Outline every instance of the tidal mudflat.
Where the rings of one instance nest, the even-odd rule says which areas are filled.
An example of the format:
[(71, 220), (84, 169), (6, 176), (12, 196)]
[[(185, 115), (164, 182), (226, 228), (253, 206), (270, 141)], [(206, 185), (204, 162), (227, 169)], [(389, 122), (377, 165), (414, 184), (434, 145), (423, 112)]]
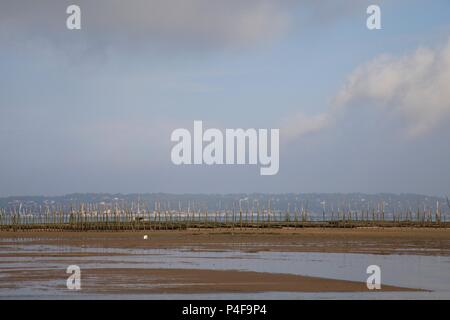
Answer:
[[(44, 299), (51, 298), (168, 299), (187, 298), (244, 299), (355, 298), (382, 299), (414, 298), (450, 298), (450, 229), (401, 228), (329, 229), (312, 228), (308, 229), (249, 229), (223, 230), (217, 229), (139, 232), (0, 232), (0, 299), (19, 298)], [(366, 268), (370, 265), (379, 265), (382, 273), (382, 290), (368, 291), (366, 284), (367, 275)], [(67, 273), (66, 268), (70, 265), (78, 265), (81, 270), (81, 290), (73, 291), (66, 288)]]

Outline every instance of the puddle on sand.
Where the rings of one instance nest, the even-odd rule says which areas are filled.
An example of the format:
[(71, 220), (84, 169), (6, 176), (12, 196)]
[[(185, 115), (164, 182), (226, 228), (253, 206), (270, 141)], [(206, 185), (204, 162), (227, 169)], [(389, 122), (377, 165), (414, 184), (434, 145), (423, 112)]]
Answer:
[[(14, 283), (9, 287), (7, 277), (1, 277), (0, 299), (15, 297), (20, 298), (118, 298), (125, 299), (129, 298), (186, 299), (196, 298), (237, 299), (329, 299), (340, 298), (344, 299), (367, 298), (393, 299), (400, 298), (416, 299), (439, 298), (450, 298), (450, 256), (381, 255), (342, 253), (286, 252), (257, 252), (253, 253), (234, 251), (197, 251), (187, 248), (183, 250), (159, 249), (129, 249), (64, 247), (49, 245), (32, 245), (0, 246), (0, 253), (42, 253), (43, 257), (2, 257), (0, 267), (4, 271), (11, 267), (16, 270), (43, 269), (58, 269), (65, 270), (69, 264), (76, 264), (82, 268), (177, 268), (255, 271), (259, 272), (284, 273), (365, 282), (368, 276), (366, 272), (367, 266), (375, 264), (381, 267), (382, 283), (397, 286), (430, 290), (434, 292), (377, 292), (355, 293), (295, 293), (269, 292), (253, 294), (172, 294), (168, 295), (152, 294), (85, 294), (81, 291), (74, 293), (61, 288), (65, 284), (66, 278), (60, 281), (28, 283), (26, 288), (15, 288)], [(62, 253), (71, 252), (96, 253), (100, 255), (68, 257), (46, 257), (45, 254)], [(111, 256), (104, 256), (105, 253), (115, 254)]]

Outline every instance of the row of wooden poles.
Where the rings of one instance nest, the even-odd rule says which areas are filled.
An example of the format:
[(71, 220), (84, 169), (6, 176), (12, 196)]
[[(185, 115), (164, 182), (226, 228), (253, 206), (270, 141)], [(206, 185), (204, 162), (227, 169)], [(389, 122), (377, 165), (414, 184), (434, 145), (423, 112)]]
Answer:
[(379, 210), (345, 211), (327, 212), (312, 214), (305, 209), (293, 211), (247, 210), (214, 211), (200, 210), (194, 212), (186, 211), (162, 210), (140, 210), (136, 211), (124, 209), (104, 210), (85, 210), (83, 205), (81, 209), (68, 212), (61, 210), (49, 210), (45, 213), (19, 212), (8, 212), (0, 208), (0, 230), (72, 230), (76, 231), (89, 230), (155, 230), (197, 228), (257, 228), (280, 227), (362, 227), (379, 226), (383, 227), (396, 226), (435, 227), (450, 227), (450, 223), (444, 214), (438, 210), (423, 210), (387, 213)]

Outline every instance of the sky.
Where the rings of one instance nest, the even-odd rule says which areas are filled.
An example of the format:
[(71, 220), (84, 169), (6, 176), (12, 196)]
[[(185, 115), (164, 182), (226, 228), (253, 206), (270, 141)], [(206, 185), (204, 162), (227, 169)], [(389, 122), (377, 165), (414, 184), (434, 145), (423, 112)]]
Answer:
[[(450, 194), (450, 3), (446, 0), (323, 0), (250, 0), (246, 1), (190, 0), (102, 0), (92, 1), (38, 0), (0, 1), (0, 196), (35, 195), (59, 195), (76, 192), (168, 192), (172, 193), (313, 192), (417, 193), (440, 196)], [(276, 176), (261, 176), (256, 165), (174, 165), (171, 160), (171, 132), (178, 128), (193, 129), (193, 120), (202, 120), (205, 128), (280, 128), (280, 170)], [(368, 30), (366, 9), (372, 3), (381, 7), (381, 30)], [(66, 8), (75, 3), (81, 8), (81, 30), (68, 30)]]

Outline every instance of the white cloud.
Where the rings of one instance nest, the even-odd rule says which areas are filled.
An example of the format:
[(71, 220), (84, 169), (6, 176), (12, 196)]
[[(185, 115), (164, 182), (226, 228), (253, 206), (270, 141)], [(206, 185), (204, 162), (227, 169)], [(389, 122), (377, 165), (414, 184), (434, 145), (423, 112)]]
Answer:
[(314, 115), (307, 115), (301, 112), (300, 112), (284, 120), (280, 129), (282, 139), (287, 142), (292, 140), (297, 139), (305, 135), (315, 133), (325, 128), (330, 125), (331, 121), (331, 115), (328, 113), (321, 113)]
[(444, 46), (432, 49), (428, 48), (419, 48), (413, 53), (398, 57), (392, 56), (381, 56), (366, 64), (359, 67), (350, 75), (344, 88), (340, 91), (335, 100), (336, 105), (341, 108), (346, 108), (351, 105), (366, 104), (374, 105), (401, 118), (406, 122), (408, 135), (412, 137), (428, 133), (436, 127), (450, 120), (450, 38)]

